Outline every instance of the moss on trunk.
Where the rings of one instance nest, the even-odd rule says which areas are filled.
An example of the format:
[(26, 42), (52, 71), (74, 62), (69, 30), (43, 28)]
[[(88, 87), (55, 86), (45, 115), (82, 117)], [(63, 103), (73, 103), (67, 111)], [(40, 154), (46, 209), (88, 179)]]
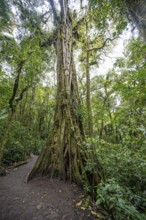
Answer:
[[(27, 179), (29, 180), (30, 178), (38, 173), (48, 175), (52, 178), (53, 177), (60, 177), (60, 179), (73, 181), (80, 185), (83, 185), (83, 182), (89, 183), (91, 181), (91, 177), (89, 181), (85, 168), (85, 164), (88, 157), (87, 156), (83, 148), (83, 141), (85, 140), (83, 127), (81, 115), (79, 113), (80, 103), (79, 98), (78, 89), (75, 66), (73, 56), (73, 42), (72, 27), (72, 23), (71, 19), (69, 15), (68, 2), (67, 0), (60, 1), (61, 9), (61, 21), (58, 27), (57, 32), (56, 48), (57, 62), (57, 100), (55, 113), (54, 117), (54, 121), (53, 130), (50, 139), (50, 143), (41, 153), (33, 169), (29, 174)], [(53, 3), (53, 10), (55, 10)], [(93, 174), (92, 179), (93, 181)]]

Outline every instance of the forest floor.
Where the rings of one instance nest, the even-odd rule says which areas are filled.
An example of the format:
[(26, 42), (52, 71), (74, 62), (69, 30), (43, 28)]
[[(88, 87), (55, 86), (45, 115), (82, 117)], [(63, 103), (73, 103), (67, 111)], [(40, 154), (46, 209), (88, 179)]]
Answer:
[(91, 208), (86, 208), (81, 204), (85, 201), (85, 197), (81, 189), (74, 184), (72, 184), (54, 179), (50, 180), (46, 177), (38, 177), (31, 180), (27, 185), (24, 181), (28, 173), (31, 169), (35, 162), (37, 157), (36, 156), (32, 156), (27, 164), (21, 166), (8, 171), (6, 176), (0, 177), (0, 220), (83, 220), (104, 219), (102, 215), (94, 212)]

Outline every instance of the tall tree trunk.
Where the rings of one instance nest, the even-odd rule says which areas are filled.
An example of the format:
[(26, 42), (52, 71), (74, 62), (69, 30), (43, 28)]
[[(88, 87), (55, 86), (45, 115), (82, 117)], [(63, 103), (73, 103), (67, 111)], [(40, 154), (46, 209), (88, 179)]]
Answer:
[(125, 0), (126, 5), (129, 12), (131, 16), (133, 21), (136, 25), (139, 30), (141, 35), (144, 39), (146, 42), (146, 1), (144, 0)]
[(90, 70), (89, 57), (90, 53), (89, 49), (88, 36), (88, 27), (86, 22), (86, 37), (87, 35), (86, 44), (86, 103), (87, 107), (88, 121), (88, 127), (89, 137), (92, 138), (93, 136), (93, 125), (92, 114), (91, 105), (90, 90)]
[[(64, 180), (68, 179), (82, 185), (82, 180), (87, 180), (86, 171), (85, 173), (84, 164), (87, 156), (83, 152), (82, 146), (82, 142), (84, 139), (84, 132), (81, 117), (78, 112), (78, 108), (80, 108), (79, 96), (78, 91), (77, 81), (75, 67), (73, 57), (73, 44), (72, 27), (72, 23), (70, 17), (69, 18), (68, 0), (60, 0), (61, 10), (61, 21), (57, 33), (56, 49), (57, 57), (57, 77), (58, 81), (56, 111), (55, 109), (54, 124), (52, 134), (50, 138), (50, 144), (43, 150), (31, 172), (29, 174), (27, 180), (37, 173), (47, 174), (51, 177), (57, 176)], [(52, 8), (55, 6), (52, 4)]]

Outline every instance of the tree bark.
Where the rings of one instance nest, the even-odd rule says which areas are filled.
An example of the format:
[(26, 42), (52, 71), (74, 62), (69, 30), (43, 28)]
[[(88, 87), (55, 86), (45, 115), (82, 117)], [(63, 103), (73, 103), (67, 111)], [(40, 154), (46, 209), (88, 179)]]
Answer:
[(129, 13), (131, 16), (133, 21), (137, 27), (140, 32), (140, 34), (144, 39), (146, 42), (146, 1), (144, 0), (125, 0), (126, 5)]
[(43, 174), (47, 174), (51, 177), (59, 177), (64, 180), (68, 179), (72, 182), (73, 181), (81, 185), (82, 185), (82, 181), (87, 181), (87, 176), (85, 171), (84, 166), (86, 160), (86, 156), (84, 152), (83, 153), (82, 143), (85, 138), (84, 133), (82, 121), (79, 112), (80, 104), (79, 97), (76, 74), (74, 62), (73, 57), (73, 47), (72, 24), (71, 19), (69, 15), (68, 2), (67, 0), (60, 0), (61, 12), (61, 21), (57, 33), (56, 47), (57, 63), (57, 100), (55, 113), (54, 120), (53, 130), (50, 139), (50, 143), (41, 153), (34, 167), (28, 176), (27, 181), (33, 176), (38, 173)]
[(93, 136), (93, 123), (92, 116), (91, 103), (90, 88), (90, 70), (89, 57), (90, 53), (89, 50), (88, 35), (88, 27), (86, 22), (86, 37), (87, 35), (86, 44), (86, 103), (87, 107), (88, 123), (88, 129), (89, 137), (92, 138)]

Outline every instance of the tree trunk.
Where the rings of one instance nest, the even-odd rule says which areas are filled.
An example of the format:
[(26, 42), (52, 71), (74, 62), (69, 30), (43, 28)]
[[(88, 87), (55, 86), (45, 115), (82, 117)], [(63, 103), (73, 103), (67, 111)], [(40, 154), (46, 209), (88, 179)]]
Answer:
[(86, 45), (86, 103), (87, 107), (88, 123), (88, 129), (89, 137), (92, 138), (93, 136), (93, 125), (92, 114), (91, 105), (90, 90), (90, 70), (89, 57), (90, 53), (89, 50), (88, 35), (88, 27), (86, 22), (86, 35), (87, 37), (86, 42), (87, 40)]
[(133, 21), (136, 25), (138, 29), (139, 30), (141, 35), (144, 39), (146, 42), (146, 1), (144, 0), (125, 0), (126, 5), (129, 12), (131, 16)]
[(59, 177), (64, 180), (68, 179), (82, 185), (82, 181), (88, 180), (85, 172), (84, 165), (86, 158), (82, 148), (82, 142), (84, 139), (84, 132), (81, 117), (78, 110), (80, 106), (78, 90), (76, 74), (74, 62), (73, 57), (73, 46), (72, 25), (71, 20), (69, 16), (68, 1), (66, 0), (62, 0), (60, 4), (61, 4), (61, 23), (58, 29), (57, 34), (56, 48), (57, 60), (57, 77), (58, 81), (56, 110), (55, 111), (54, 122), (52, 134), (50, 138), (50, 143), (41, 153), (34, 167), (28, 176), (27, 180), (28, 180), (37, 173), (47, 174), (51, 177)]

